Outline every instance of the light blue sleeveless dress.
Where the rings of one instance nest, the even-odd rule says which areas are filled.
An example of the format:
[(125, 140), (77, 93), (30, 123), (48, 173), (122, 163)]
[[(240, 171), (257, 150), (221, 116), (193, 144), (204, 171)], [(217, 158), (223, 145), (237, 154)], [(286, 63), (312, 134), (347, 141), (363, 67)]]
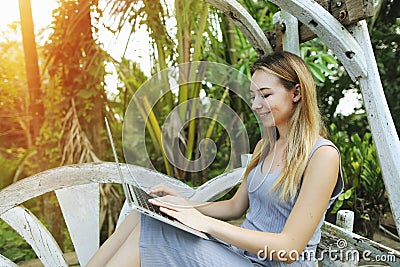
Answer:
[[(281, 266), (310, 267), (314, 266), (314, 260), (308, 257), (315, 254), (316, 249), (321, 237), (321, 226), (325, 217), (325, 213), (305, 250), (304, 257), (290, 264), (260, 258), (256, 255), (222, 242), (213, 239), (207, 240), (198, 237), (146, 216), (141, 216), (140, 250), (141, 266), (145, 267), (164, 266), (193, 266), (216, 267), (227, 266), (231, 267), (260, 266)], [(258, 164), (248, 175), (247, 183), (250, 206), (245, 219), (240, 227), (259, 231), (277, 233), (281, 232), (290, 213), (298, 197), (286, 202), (282, 202), (270, 190), (272, 185), (280, 175), (281, 171), (265, 175), (261, 173), (261, 164)], [(343, 190), (342, 170), (340, 166), (338, 179), (327, 208), (327, 210)], [(309, 159), (320, 146), (330, 146), (337, 147), (327, 139), (319, 139), (312, 151)]]

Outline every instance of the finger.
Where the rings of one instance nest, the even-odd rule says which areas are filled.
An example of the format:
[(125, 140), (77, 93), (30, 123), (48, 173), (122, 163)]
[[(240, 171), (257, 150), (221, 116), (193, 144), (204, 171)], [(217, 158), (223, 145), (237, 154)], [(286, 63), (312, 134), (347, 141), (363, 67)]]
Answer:
[(167, 188), (164, 184), (160, 183), (161, 184), (156, 185), (149, 189), (148, 194), (156, 194), (160, 196), (160, 195), (164, 195), (168, 194), (168, 186)]
[(159, 201), (158, 198), (151, 198), (153, 199), (149, 199), (148, 202), (154, 205), (161, 206), (162, 206), (164, 202), (163, 201)]
[(164, 207), (160, 207), (160, 211), (172, 217), (176, 218), (178, 212), (174, 210)]
[(162, 200), (166, 198), (164, 197), (159, 197), (157, 198), (149, 199), (148, 201), (152, 204), (162, 207), (170, 207), (169, 202), (165, 200)]
[(158, 185), (151, 187), (148, 191), (147, 193), (151, 194), (149, 193), (155, 193), (160, 191), (160, 187), (161, 186)]
[(163, 191), (159, 190), (150, 190), (146, 192), (148, 193), (147, 194), (153, 197), (158, 197), (163, 196), (165, 195)]
[(171, 196), (164, 196), (166, 197), (161, 197), (154, 199), (149, 199), (149, 202), (153, 204), (158, 206), (167, 208), (173, 210), (178, 211), (180, 210), (182, 205), (180, 204), (175, 204), (171, 198)]

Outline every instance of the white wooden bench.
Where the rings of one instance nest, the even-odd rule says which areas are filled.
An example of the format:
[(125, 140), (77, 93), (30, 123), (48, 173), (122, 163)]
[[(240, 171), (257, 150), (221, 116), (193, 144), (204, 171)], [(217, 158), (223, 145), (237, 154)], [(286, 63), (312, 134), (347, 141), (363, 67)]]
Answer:
[[(100, 199), (99, 188), (100, 183), (121, 183), (114, 163), (105, 162), (103, 163), (90, 163), (60, 167), (43, 172), (24, 179), (0, 191), (0, 217), (19, 233), (33, 249), (44, 266), (68, 266), (62, 251), (50, 233), (36, 217), (21, 204), (28, 200), (48, 192), (55, 191), (80, 264), (84, 266), (99, 246), (100, 227), (99, 222), (99, 203)], [(145, 168), (126, 164), (121, 164), (124, 176), (128, 183), (133, 183), (131, 172), (136, 177), (141, 177), (139, 183), (146, 188), (158, 183), (163, 182), (173, 187), (183, 195), (194, 200), (203, 201), (217, 198), (221, 193), (225, 192), (241, 181), (244, 168), (239, 168), (216, 177), (198, 188), (194, 189), (172, 178)], [(344, 249), (348, 251), (359, 251), (359, 256), (366, 250), (370, 251), (369, 257), (374, 260), (377, 255), (385, 255), (387, 264), (391, 266), (400, 266), (400, 252), (387, 247), (352, 233), (335, 225), (325, 222), (323, 228), (322, 240), (318, 251), (331, 251), (336, 248), (338, 240), (345, 240), (347, 245)], [(358, 260), (349, 260), (336, 254), (335, 258), (325, 253), (320, 265), (325, 266), (357, 266)], [(0, 255), (0, 266), (18, 266), (8, 259)], [(128, 210), (125, 204), (120, 215), (120, 220), (125, 216)]]
[[(335, 266), (339, 267), (348, 266), (400, 266), (400, 252), (396, 250), (361, 236), (352, 232), (352, 225), (353, 221), (340, 221), (340, 211), (335, 225), (325, 221), (322, 227), (322, 232), (321, 241), (317, 249), (318, 260), (320, 260), (320, 266)], [(350, 229), (342, 228), (351, 225)], [(347, 213), (350, 211), (342, 211)]]
[[(99, 247), (100, 228), (99, 223), (99, 205), (100, 201), (99, 184), (104, 183), (121, 183), (115, 163), (103, 163), (93, 163), (65, 166), (45, 171), (19, 181), (0, 191), (0, 217), (20, 234), (33, 249), (38, 257), (45, 266), (68, 266), (61, 250), (50, 233), (34, 215), (21, 204), (26, 201), (54, 190), (60, 206), (80, 264), (84, 266)], [(238, 168), (230, 172), (225, 173), (209, 181), (196, 189), (196, 190), (173, 178), (145, 168), (126, 164), (120, 164), (127, 183), (134, 183), (131, 173), (138, 178), (140, 185), (146, 188), (162, 182), (174, 188), (184, 196), (194, 200), (203, 201), (213, 199), (239, 182), (244, 170), (243, 168)], [(0, 255), (0, 266), (16, 266), (11, 261)], [(119, 221), (128, 213), (127, 204), (123, 206)]]

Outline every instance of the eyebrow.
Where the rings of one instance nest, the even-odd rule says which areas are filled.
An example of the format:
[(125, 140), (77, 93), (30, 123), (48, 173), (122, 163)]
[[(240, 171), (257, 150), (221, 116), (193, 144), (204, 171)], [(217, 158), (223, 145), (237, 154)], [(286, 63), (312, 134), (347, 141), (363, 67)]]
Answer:
[(255, 90), (250, 90), (253, 91), (259, 91), (268, 90), (272, 90), (272, 88), (266, 87), (261, 87), (263, 88), (258, 88)]

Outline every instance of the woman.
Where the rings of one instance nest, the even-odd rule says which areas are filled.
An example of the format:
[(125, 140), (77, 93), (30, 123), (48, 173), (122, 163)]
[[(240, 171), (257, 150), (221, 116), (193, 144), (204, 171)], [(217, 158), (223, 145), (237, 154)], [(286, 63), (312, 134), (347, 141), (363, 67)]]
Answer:
[[(160, 206), (162, 211), (187, 225), (210, 235), (213, 239), (205, 240), (148, 217), (132, 212), (92, 259), (88, 266), (249, 266), (313, 266), (316, 247), (320, 240), (320, 228), (327, 210), (343, 189), (343, 183), (341, 175), (340, 158), (337, 148), (326, 138), (323, 125), (317, 105), (316, 91), (313, 78), (304, 61), (297, 56), (287, 52), (282, 52), (267, 56), (257, 61), (252, 68), (252, 81), (250, 92), (252, 99), (252, 109), (258, 113), (265, 129), (264, 137), (257, 144), (251, 161), (245, 173), (245, 179), (233, 197), (228, 200), (204, 204), (194, 203), (182, 198), (174, 191), (162, 185), (151, 188), (150, 193), (165, 196), (152, 200), (152, 203)], [(240, 228), (224, 221), (239, 218), (247, 211), (246, 217)]]

